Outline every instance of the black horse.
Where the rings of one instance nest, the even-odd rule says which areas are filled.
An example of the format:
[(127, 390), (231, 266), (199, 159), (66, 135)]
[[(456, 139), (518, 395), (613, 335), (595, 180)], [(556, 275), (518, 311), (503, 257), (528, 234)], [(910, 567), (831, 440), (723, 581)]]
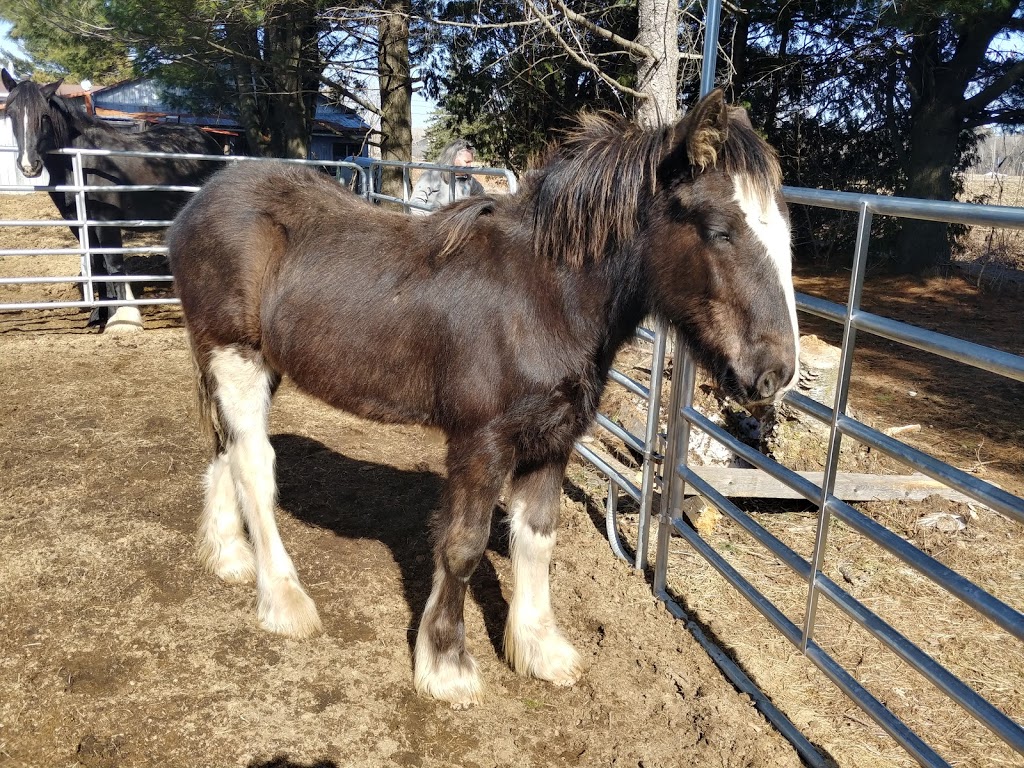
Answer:
[(282, 544), (275, 523), (274, 453), (267, 436), (269, 407), (282, 375), (332, 405), (373, 420), (431, 425), (448, 436), (447, 481), (433, 531), (434, 579), (415, 645), (415, 685), (423, 693), (462, 707), (479, 700), (481, 682), (464, 640), (463, 607), (467, 584), (488, 542), (492, 510), (507, 479), (514, 583), (505, 635), (505, 654), (515, 670), (564, 686), (580, 677), (580, 657), (556, 625), (549, 598), (549, 576), (563, 475), (575, 442), (592, 423), (614, 355), (650, 312), (669, 320), (727, 393), (741, 401), (768, 401), (793, 384), (797, 369), (797, 329), (790, 259), (790, 232), (776, 155), (751, 127), (744, 110), (728, 108), (716, 90), (676, 125), (648, 131), (617, 121), (588, 116), (513, 196), (469, 198), (422, 219), (376, 208), (314, 171), (281, 164), (251, 164), (225, 170), (207, 184), (179, 215), (168, 233), (169, 257), (196, 359), (203, 422), (215, 439), (198, 545), (202, 561), (222, 579), (257, 582), (259, 623), (271, 631), (302, 637), (321, 630), (318, 614)]
[[(213, 137), (194, 127), (157, 126), (136, 134), (124, 133), (89, 115), (74, 104), (56, 95), (62, 81), (41, 85), (29, 80), (18, 82), (4, 69), (0, 75), (9, 92), (6, 108), (18, 147), (18, 167), (27, 178), (37, 178), (45, 167), (52, 186), (73, 184), (72, 156), (48, 153), (61, 148), (97, 149), (190, 154), (221, 154), (220, 145)], [(216, 161), (84, 155), (82, 159), (85, 185), (103, 186), (120, 185), (161, 185), (198, 186), (221, 165)], [(86, 195), (87, 218), (94, 221), (142, 220), (171, 220), (190, 197), (188, 192), (162, 191), (90, 193)], [(89, 228), (89, 241), (92, 248), (122, 249), (121, 227), (98, 226)], [(120, 252), (92, 256), (92, 272), (96, 275), (124, 275), (124, 257)], [(120, 307), (108, 324), (109, 330), (124, 330), (141, 327), (141, 317), (136, 307)], [(99, 283), (99, 299), (104, 300), (134, 298), (129, 283)], [(52, 199), (64, 219), (77, 219), (74, 193), (49, 192)], [(90, 324), (107, 322), (108, 306), (94, 310)], [(78, 227), (71, 228), (77, 238)]]

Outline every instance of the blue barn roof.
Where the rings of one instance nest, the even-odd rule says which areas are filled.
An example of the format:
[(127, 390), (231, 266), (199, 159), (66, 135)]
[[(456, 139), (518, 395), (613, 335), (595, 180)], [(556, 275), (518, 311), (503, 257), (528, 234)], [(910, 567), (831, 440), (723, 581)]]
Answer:
[[(188, 94), (187, 89), (166, 85), (150, 78), (140, 78), (97, 89), (91, 94), (93, 103), (97, 109), (107, 110), (130, 114), (161, 115), (176, 122), (213, 127), (238, 126), (237, 113), (231, 104), (225, 102), (221, 110), (204, 115), (194, 115), (183, 112), (169, 103), (185, 98)], [(352, 110), (340, 105), (328, 103), (324, 96), (319, 96), (314, 120), (324, 124), (328, 130), (365, 134), (371, 127)]]

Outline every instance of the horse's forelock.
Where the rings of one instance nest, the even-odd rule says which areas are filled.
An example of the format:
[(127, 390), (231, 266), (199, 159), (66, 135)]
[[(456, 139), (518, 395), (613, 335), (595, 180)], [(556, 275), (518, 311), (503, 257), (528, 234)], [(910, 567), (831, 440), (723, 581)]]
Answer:
[(35, 130), (39, 130), (43, 115), (49, 115), (55, 139), (54, 143), (55, 147), (63, 147), (69, 145), (71, 128), (77, 121), (76, 114), (83, 114), (71, 106), (65, 99), (55, 96), (47, 98), (42, 86), (29, 79), (20, 83), (10, 94), (8, 101), (8, 108), (23, 111), (28, 109), (28, 125)]
[(764, 208), (773, 200), (782, 183), (781, 167), (776, 153), (772, 148), (752, 127), (744, 111), (739, 108), (730, 108), (730, 118), (728, 135), (721, 151), (720, 168), (748, 188), (749, 193), (755, 196)]

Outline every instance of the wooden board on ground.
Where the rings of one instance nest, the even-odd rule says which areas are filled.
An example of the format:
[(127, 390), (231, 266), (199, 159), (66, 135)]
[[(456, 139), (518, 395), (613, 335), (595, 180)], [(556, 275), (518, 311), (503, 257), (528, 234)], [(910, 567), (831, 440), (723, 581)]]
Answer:
[[(972, 501), (969, 497), (922, 474), (900, 475), (888, 475), (849, 473), (838, 473), (835, 484), (834, 495), (845, 502), (903, 500), (919, 501), (935, 494), (959, 502)], [(707, 466), (691, 468), (714, 488), (728, 498), (799, 499), (803, 497), (793, 489), (758, 469)], [(819, 486), (823, 483), (823, 471), (796, 473)], [(683, 495), (692, 496), (697, 494), (691, 486), (687, 486)]]
[[(918, 501), (934, 495), (957, 502), (980, 504), (964, 494), (920, 473), (905, 475), (889, 475), (841, 472), (837, 476), (834, 489), (835, 497), (848, 502), (907, 500)], [(729, 498), (798, 499), (804, 498), (793, 489), (759, 469), (712, 466), (690, 467), (721, 494)], [(592, 441), (586, 446), (627, 478), (632, 477), (638, 487), (641, 483), (641, 471), (628, 467)], [(800, 471), (799, 475), (820, 487), (823, 481), (823, 471)], [(687, 484), (684, 491), (686, 498), (699, 495), (692, 485)]]

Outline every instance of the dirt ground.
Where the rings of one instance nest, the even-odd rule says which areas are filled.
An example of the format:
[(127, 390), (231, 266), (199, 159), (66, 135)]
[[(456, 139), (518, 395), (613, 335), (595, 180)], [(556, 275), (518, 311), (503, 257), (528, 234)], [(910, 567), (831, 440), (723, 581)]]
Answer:
[[(411, 686), (410, 643), (430, 585), (424, 523), (438, 496), (443, 448), (417, 430), (378, 427), (335, 412), (285, 386), (275, 406), (272, 430), (281, 488), (280, 521), (284, 539), (327, 625), (325, 636), (304, 643), (276, 638), (257, 629), (251, 588), (229, 587), (198, 570), (192, 551), (205, 452), (194, 426), (189, 365), (176, 309), (146, 308), (146, 334), (126, 339), (104, 338), (84, 328), (84, 313), (72, 309), (0, 315), (0, 766), (130, 766), (565, 765), (800, 765), (790, 746), (725, 681), (685, 630), (654, 602), (647, 581), (613, 559), (603, 534), (603, 479), (579, 463), (570, 467), (553, 578), (556, 612), (587, 663), (587, 674), (573, 690), (561, 690), (515, 676), (500, 659), (509, 570), (507, 544), (500, 521), (468, 602), (467, 631), (487, 686), (487, 702), (462, 714), (416, 697)], [(921, 425), (900, 438), (1018, 494), (1024, 493), (1024, 429), (1013, 405), (1024, 400), (1024, 386), (861, 335), (850, 405), (874, 427)], [(681, 540), (671, 541), (669, 590), (826, 756), (842, 766), (910, 766), (914, 762), (803, 657)], [(840, 524), (832, 524), (825, 572), (1020, 723), (1024, 718), (1024, 646)], [(1020, 759), (823, 599), (816, 640), (955, 766), (1020, 765)], [(919, 503), (871, 503), (858, 508), (1013, 606), (1024, 609), (1024, 540), (1020, 527), (982, 508), (933, 499)], [(1024, 354), (1024, 295), (955, 278), (918, 281), (871, 277), (865, 292), (865, 308), (1015, 353)], [(806, 586), (734, 526), (723, 521), (708, 540), (796, 623), (802, 623)], [(750, 503), (760, 523), (806, 558), (813, 543), (815, 517), (806, 504)], [(0, 275), (32, 274), (74, 275), (77, 257), (2, 257)], [(70, 236), (53, 230), (0, 228), (0, 248), (70, 246)], [(73, 285), (0, 286), (1, 300), (75, 299)], [(798, 290), (843, 303), (846, 276), (798, 275)], [(7, 195), (0, 219), (36, 218), (49, 201)], [(964, 529), (944, 534), (920, 523), (936, 511), (962, 518)], [(802, 330), (838, 342), (837, 329), (801, 316)], [(892, 465), (862, 450), (856, 460), (872, 471), (896, 471)], [(628, 504), (621, 528), (627, 543), (636, 539)]]
[(722, 677), (695, 641), (654, 600), (644, 579), (614, 559), (586, 504), (566, 498), (553, 574), (554, 602), (563, 626), (586, 660), (586, 675), (569, 691), (515, 676), (501, 659), (500, 642), (510, 575), (505, 527), (498, 524), (468, 601), (467, 633), (487, 686), (485, 704), (465, 713), (416, 697), (411, 684), (411, 642), (432, 580), (425, 522), (438, 497), (443, 448), (418, 430), (375, 426), (330, 410), (285, 385), (275, 405), (271, 434), (278, 461), (282, 535), (326, 625), (323, 637), (300, 642), (269, 635), (256, 626), (253, 588), (226, 585), (199, 570), (192, 552), (206, 453), (194, 425), (189, 364), (183, 330), (166, 328), (128, 339), (33, 332), (0, 334), (0, 548), (4, 552), (0, 597), (0, 764), (16, 766), (383, 766), (712, 765), (725, 766), (799, 766), (791, 748)]

